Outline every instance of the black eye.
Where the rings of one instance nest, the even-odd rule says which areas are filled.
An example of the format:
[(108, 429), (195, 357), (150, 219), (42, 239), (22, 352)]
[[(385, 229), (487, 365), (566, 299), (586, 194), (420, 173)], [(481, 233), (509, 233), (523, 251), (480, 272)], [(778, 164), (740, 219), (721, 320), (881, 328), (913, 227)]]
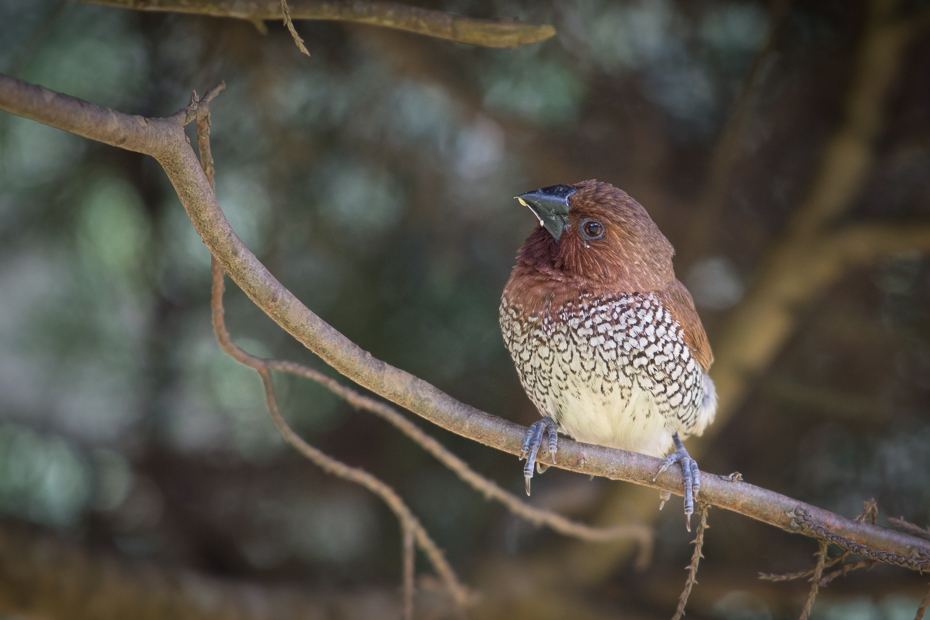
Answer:
[(602, 223), (596, 220), (589, 219), (582, 222), (581, 228), (584, 235), (588, 240), (594, 240), (602, 238), (604, 235), (604, 227)]

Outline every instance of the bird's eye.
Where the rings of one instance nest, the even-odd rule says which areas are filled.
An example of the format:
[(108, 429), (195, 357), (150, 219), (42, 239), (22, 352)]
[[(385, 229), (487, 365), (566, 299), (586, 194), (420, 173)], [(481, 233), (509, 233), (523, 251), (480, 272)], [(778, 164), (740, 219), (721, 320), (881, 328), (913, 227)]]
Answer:
[(602, 238), (604, 235), (604, 227), (602, 223), (596, 220), (589, 219), (582, 222), (581, 229), (585, 237), (589, 240), (594, 240)]

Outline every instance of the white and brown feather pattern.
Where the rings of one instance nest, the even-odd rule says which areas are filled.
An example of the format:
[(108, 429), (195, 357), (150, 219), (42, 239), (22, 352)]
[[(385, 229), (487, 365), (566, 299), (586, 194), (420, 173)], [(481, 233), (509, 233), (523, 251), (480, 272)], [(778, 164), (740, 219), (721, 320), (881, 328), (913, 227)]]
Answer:
[(672, 434), (678, 432), (682, 437), (701, 433), (714, 417), (716, 402), (713, 385), (691, 353), (679, 323), (652, 294), (626, 293), (607, 299), (583, 294), (575, 301), (539, 314), (527, 316), (521, 307), (511, 304), (505, 293), (500, 310), (500, 321), (505, 343), (514, 361), (524, 388), (542, 414), (552, 417), (563, 431), (580, 441), (660, 456), (672, 446)]

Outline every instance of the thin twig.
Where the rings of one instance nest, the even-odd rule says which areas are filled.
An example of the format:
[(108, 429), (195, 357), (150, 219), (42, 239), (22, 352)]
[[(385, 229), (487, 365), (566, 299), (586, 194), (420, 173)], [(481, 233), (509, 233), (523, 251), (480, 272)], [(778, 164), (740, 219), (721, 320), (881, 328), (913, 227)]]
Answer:
[(927, 609), (930, 604), (930, 587), (924, 596), (916, 612), (915, 620), (922, 620)]
[[(285, 441), (326, 472), (362, 486), (381, 498), (395, 514), (400, 522), (404, 541), (403, 561), (404, 607), (407, 620), (412, 619), (413, 577), (414, 563), (409, 538), (414, 537), (445, 583), (454, 600), (462, 609), (468, 603), (469, 595), (467, 590), (460, 582), (439, 548), (403, 501), (390, 486), (363, 470), (351, 467), (329, 456), (306, 442), (293, 431), (280, 413), (269, 368), (265, 361), (244, 351), (234, 343), (225, 325), (223, 304), (224, 274), (221, 266), (215, 258), (211, 258), (211, 313), (216, 337), (222, 349), (237, 361), (256, 370), (261, 377), (266, 397), (266, 405), (274, 422)], [(197, 116), (198, 141), (202, 165), (212, 188), (214, 184), (214, 169), (209, 137), (210, 127), (209, 110), (204, 100), (198, 100), (195, 92), (191, 100), (202, 105), (202, 113)]]
[[(289, 12), (294, 20), (308, 19), (356, 22), (400, 30), (461, 43), (498, 48), (513, 48), (546, 40), (555, 35), (555, 30), (551, 25), (522, 22), (515, 19), (487, 19), (473, 18), (399, 3), (376, 0), (356, 0), (349, 2), (323, 2), (316, 0), (289, 0)], [(280, 0), (252, 0), (245, 2), (206, 0), (80, 0), (84, 2), (144, 11), (174, 12), (238, 18), (253, 22), (282, 19), (283, 13)]]
[(688, 568), (688, 576), (683, 590), (681, 594), (676, 612), (671, 620), (680, 620), (685, 614), (685, 608), (693, 586), (697, 584), (696, 575), (698, 571), (700, 560), (703, 558), (702, 551), (705, 530), (708, 529), (707, 522), (707, 517), (709, 509), (709, 504), (701, 503), (698, 508), (700, 515), (700, 521), (697, 527), (696, 536), (693, 542), (695, 546), (691, 562)]
[(281, 0), (281, 8), (283, 15), (283, 22), (292, 36), (297, 46), (301, 52), (309, 57), (310, 55), (305, 46), (304, 41), (297, 32), (290, 13), (287, 0)]
[(468, 591), (460, 582), (442, 552), (419, 521), (392, 488), (364, 470), (348, 466), (310, 445), (294, 432), (281, 414), (277, 404), (270, 372), (264, 361), (243, 351), (231, 339), (223, 321), (223, 307), (217, 300), (222, 298), (223, 274), (221, 266), (214, 258), (212, 262), (213, 284), (211, 302), (216, 337), (224, 351), (239, 362), (256, 370), (261, 377), (266, 396), (266, 404), (272, 419), (285, 441), (326, 472), (360, 485), (382, 499), (395, 514), (404, 530), (409, 529), (414, 532), (418, 545), (424, 552), (442, 579), (453, 598), (460, 607), (467, 606), (470, 596)]
[[(812, 567), (803, 571), (781, 574), (759, 573), (758, 578), (765, 581), (779, 582), (810, 578), (815, 573), (815, 568)], [(824, 568), (829, 568), (844, 560), (851, 553), (845, 550), (843, 553), (828, 560), (824, 563)]]
[(469, 603), (470, 596), (468, 590), (459, 581), (448, 561), (422, 525), (392, 488), (364, 470), (348, 466), (324, 453), (307, 443), (293, 431), (279, 411), (274, 394), (270, 371), (262, 366), (255, 368), (261, 377), (266, 395), (266, 404), (274, 422), (285, 441), (326, 472), (359, 484), (381, 498), (395, 514), (404, 529), (409, 528), (414, 532), (418, 544), (439, 574), (456, 603), (463, 608)]
[(603, 542), (628, 538), (636, 539), (640, 546), (636, 563), (638, 567), (645, 567), (651, 555), (653, 540), (652, 528), (638, 525), (623, 525), (601, 528), (579, 523), (552, 512), (534, 507), (473, 470), (466, 462), (452, 453), (434, 438), (426, 433), (389, 404), (369, 398), (316, 370), (293, 362), (276, 360), (264, 360), (269, 368), (303, 377), (319, 383), (356, 408), (372, 412), (393, 425), (432, 455), (461, 479), (488, 499), (498, 501), (513, 513), (538, 526), (546, 526), (561, 534), (590, 542)]
[(909, 522), (901, 518), (889, 517), (888, 521), (894, 526), (910, 534), (930, 539), (930, 527), (924, 528)]
[(819, 550), (817, 554), (818, 559), (811, 580), (812, 584), (804, 607), (798, 620), (807, 620), (811, 612), (814, 602), (819, 591), (822, 574), (826, 561), (828, 545), (827, 541), (821, 540), (819, 543)]
[[(849, 573), (862, 568), (872, 568), (877, 562), (873, 560), (862, 560), (848, 564), (843, 564), (840, 569), (837, 570), (823, 576), (819, 582), (820, 586), (825, 586), (838, 577), (845, 576)], [(838, 557), (844, 557), (850, 552), (843, 552), (845, 553)]]

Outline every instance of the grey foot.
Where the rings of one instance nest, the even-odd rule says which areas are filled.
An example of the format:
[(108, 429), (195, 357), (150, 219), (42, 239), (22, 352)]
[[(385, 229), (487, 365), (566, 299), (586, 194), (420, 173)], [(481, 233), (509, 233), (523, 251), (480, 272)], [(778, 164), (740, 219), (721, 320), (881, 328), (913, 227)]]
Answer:
[[(698, 499), (700, 488), (700, 472), (696, 461), (690, 457), (677, 432), (672, 436), (676, 448), (674, 452), (664, 459), (663, 463), (653, 479), (654, 482), (660, 474), (676, 463), (680, 463), (682, 468), (684, 483), (684, 510), (686, 518), (686, 528), (690, 533), (690, 518), (694, 511), (694, 504)], [(667, 494), (663, 492), (661, 508), (667, 498)]]
[(538, 467), (539, 473), (543, 473), (549, 466), (536, 462), (536, 456), (541, 445), (544, 434), (548, 436), (548, 449), (551, 459), (555, 460), (558, 439), (556, 422), (551, 418), (545, 417), (530, 426), (524, 437), (520, 459), (527, 459), (524, 468), (526, 494), (530, 496), (531, 480), (534, 474), (534, 466)]

